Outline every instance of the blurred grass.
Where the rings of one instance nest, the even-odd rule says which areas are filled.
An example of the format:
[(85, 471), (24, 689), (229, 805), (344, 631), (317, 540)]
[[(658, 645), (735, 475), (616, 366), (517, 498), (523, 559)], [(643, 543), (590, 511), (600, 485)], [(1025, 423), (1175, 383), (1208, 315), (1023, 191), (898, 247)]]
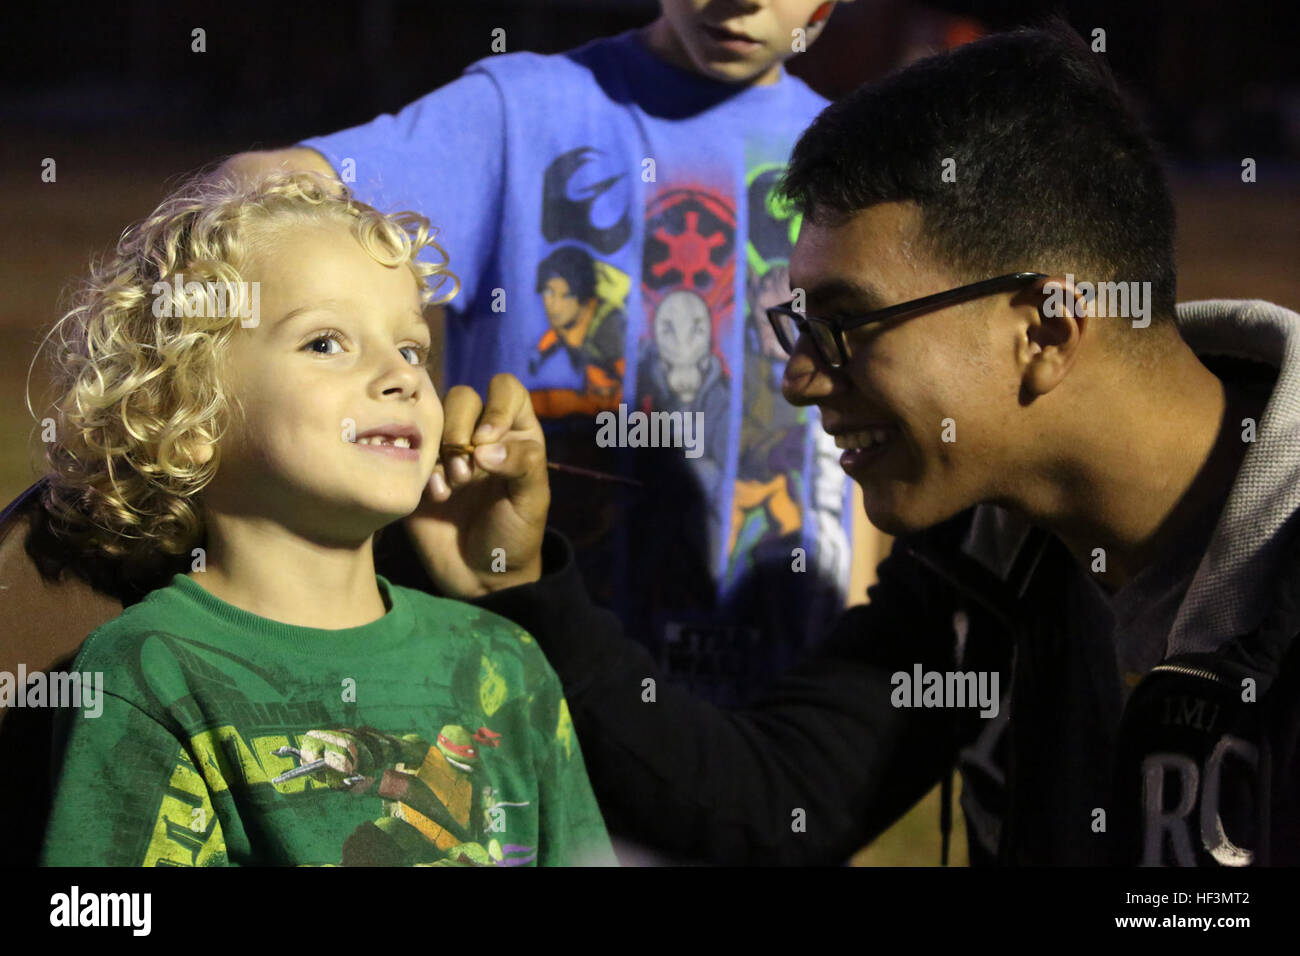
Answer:
[(35, 343), (11, 333), (5, 333), (6, 345), (0, 352), (0, 500), (0, 508), (38, 478), (43, 470), (38, 430), (34, 419), (25, 410), (23, 395), (23, 385)]
[[(41, 338), (62, 313), (74, 284), (87, 276), (90, 259), (108, 252), (128, 224), (150, 213), (179, 176), (237, 148), (229, 143), (149, 143), (146, 150), (110, 139), (46, 135), (42, 132), (14, 130), (0, 145), (4, 158), (0, 197), (6, 215), (0, 234), (0, 284), (7, 292), (0, 300), (0, 502), (6, 503), (39, 477), (44, 467), (38, 429), (23, 401), (27, 372)], [(48, 381), (40, 364), (31, 379), (32, 407), (39, 416), (48, 406)], [(39, 177), (45, 157), (56, 160), (57, 181), (44, 184)]]
[[(941, 787), (934, 787), (915, 807), (875, 841), (855, 854), (851, 861), (852, 866), (939, 866), (941, 862), (940, 805)], [(968, 866), (968, 852), (964, 822), (958, 801), (960, 797), (960, 777), (954, 777), (953, 810), (949, 850), (949, 866)]]

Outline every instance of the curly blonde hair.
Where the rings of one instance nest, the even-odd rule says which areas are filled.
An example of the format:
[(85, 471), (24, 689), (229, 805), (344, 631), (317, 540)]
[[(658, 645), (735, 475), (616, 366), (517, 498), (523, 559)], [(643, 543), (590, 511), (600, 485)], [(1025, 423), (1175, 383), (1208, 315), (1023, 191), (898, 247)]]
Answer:
[[(37, 355), (50, 343), (57, 440), (47, 445), (48, 481), (42, 499), (50, 530), (82, 558), (116, 562), (129, 581), (133, 566), (143, 574), (171, 556), (183, 555), (203, 540), (204, 521), (197, 495), (217, 473), (221, 437), (241, 407), (224, 382), (225, 358), (241, 317), (238, 309), (189, 309), (202, 312), (234, 312), (227, 315), (189, 315), (175, 277), (221, 291), (231, 303), (247, 303), (243, 275), (258, 252), (273, 243), (280, 228), (329, 221), (344, 221), (369, 255), (386, 266), (408, 265), (415, 276), (424, 305), (442, 304), (455, 296), (459, 284), (427, 218), (411, 211), (387, 215), (355, 199), (346, 186), (313, 172), (278, 172), (250, 181), (235, 176), (197, 177), (182, 185), (147, 218), (127, 228), (106, 261), (91, 262), (91, 277), (77, 291), (74, 306), (51, 328)], [(416, 257), (424, 248), (435, 250), (442, 262), (420, 262)], [(201, 461), (195, 450), (206, 443), (214, 448), (209, 461)]]

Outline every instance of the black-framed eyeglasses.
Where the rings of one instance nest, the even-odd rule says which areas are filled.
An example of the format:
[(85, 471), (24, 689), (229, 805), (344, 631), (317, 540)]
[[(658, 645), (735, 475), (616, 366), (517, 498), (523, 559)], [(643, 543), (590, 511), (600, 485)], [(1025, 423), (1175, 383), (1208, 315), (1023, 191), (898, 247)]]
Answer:
[(810, 334), (821, 357), (830, 367), (839, 368), (848, 361), (843, 333), (866, 325), (911, 315), (1020, 287), (1048, 275), (1035, 272), (1018, 272), (987, 279), (871, 312), (843, 319), (829, 319), (798, 313), (791, 307), (794, 300), (767, 309), (767, 316), (779, 342), (788, 355), (793, 355), (799, 334)]

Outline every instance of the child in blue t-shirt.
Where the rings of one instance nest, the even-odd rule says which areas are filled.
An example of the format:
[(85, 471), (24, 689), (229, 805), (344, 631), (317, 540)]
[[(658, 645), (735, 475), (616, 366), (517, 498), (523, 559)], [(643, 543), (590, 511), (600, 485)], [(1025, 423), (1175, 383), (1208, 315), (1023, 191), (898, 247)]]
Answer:
[(849, 487), (815, 408), (793, 408), (779, 393), (785, 355), (771, 340), (762, 307), (790, 297), (786, 269), (799, 219), (772, 194), (794, 142), (826, 102), (781, 66), (818, 37), (834, 4), (805, 0), (746, 4), (746, 12), (721, 19), (714, 3), (665, 0), (661, 16), (646, 28), (598, 40), (562, 55), (498, 52), (471, 65), (461, 78), (403, 108), (355, 128), (306, 140), (295, 150), (238, 157), (230, 165), (289, 162), (331, 172), (378, 208), (427, 208), (455, 250), (463, 291), (446, 316), (446, 379), (481, 390), (497, 371), (513, 372), (530, 390), (554, 466), (551, 523), (573, 539), (581, 568), (596, 599), (618, 612), (628, 632), (653, 649), (668, 673), (719, 703), (732, 704), (799, 657), (844, 600), (850, 566)]

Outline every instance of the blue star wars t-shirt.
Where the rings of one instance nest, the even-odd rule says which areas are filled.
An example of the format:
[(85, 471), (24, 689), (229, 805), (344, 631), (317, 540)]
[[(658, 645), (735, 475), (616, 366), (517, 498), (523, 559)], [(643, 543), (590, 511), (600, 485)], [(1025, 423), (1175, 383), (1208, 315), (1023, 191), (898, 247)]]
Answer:
[(462, 289), (448, 309), (446, 379), (484, 392), (492, 374), (507, 370), (525, 382), (546, 431), (553, 493), (550, 522), (571, 537), (594, 598), (619, 612), (628, 632), (653, 649), (668, 672), (720, 703), (732, 703), (796, 660), (843, 603), (850, 565), (849, 490), (832, 440), (820, 428), (816, 408), (793, 408), (779, 394), (784, 358), (762, 310), (790, 298), (787, 266), (799, 221), (772, 193), (798, 135), (826, 102), (787, 73), (771, 86), (734, 87), (678, 69), (654, 57), (634, 31), (560, 55), (500, 54), (472, 64), (461, 78), (402, 109), (356, 128), (302, 142), (322, 153), (359, 198), (387, 212), (413, 208), (432, 219)]

